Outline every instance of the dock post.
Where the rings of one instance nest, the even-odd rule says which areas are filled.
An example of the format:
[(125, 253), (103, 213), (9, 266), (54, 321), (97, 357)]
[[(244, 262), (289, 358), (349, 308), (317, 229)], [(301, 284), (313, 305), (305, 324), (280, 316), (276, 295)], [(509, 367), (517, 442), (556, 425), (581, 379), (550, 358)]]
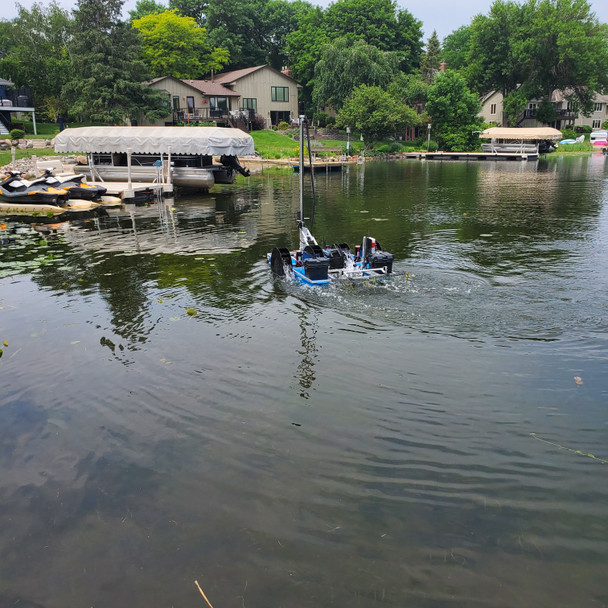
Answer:
[(168, 146), (167, 152), (168, 156), (167, 165), (167, 182), (170, 187), (172, 184), (171, 161), (171, 146)]
[(128, 179), (128, 189), (131, 190), (132, 188), (131, 164), (131, 158), (132, 150), (131, 148), (127, 148), (127, 157)]

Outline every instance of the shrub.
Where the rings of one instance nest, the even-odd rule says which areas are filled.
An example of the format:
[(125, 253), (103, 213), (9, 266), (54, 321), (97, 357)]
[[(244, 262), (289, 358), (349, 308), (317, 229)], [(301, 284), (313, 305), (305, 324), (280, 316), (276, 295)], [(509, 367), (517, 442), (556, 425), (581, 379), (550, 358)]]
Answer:
[(329, 115), (324, 112), (318, 112), (313, 114), (313, 122), (317, 124), (318, 126), (322, 128), (326, 126), (327, 124), (328, 119), (330, 118)]
[(288, 129), (289, 128), (289, 124), (287, 123), (288, 122), (282, 121), (277, 125), (278, 130), (283, 131)]
[(563, 139), (576, 139), (577, 136), (573, 129), (565, 129), (561, 131), (562, 133)]
[(263, 116), (259, 114), (256, 113), (250, 120), (251, 130), (263, 130), (265, 127), (265, 120)]
[(10, 136), (12, 140), (16, 140), (21, 139), (23, 138), (25, 134), (24, 130), (20, 129), (12, 129), (10, 132)]

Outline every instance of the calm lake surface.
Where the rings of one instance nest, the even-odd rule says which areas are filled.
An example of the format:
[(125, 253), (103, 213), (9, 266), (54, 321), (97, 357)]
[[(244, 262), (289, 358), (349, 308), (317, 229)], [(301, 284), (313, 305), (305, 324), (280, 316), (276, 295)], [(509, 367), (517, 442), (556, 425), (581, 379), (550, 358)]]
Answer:
[(528, 162), (480, 163), (403, 161), (351, 167), (341, 175), (317, 176), (318, 203), (313, 231), (319, 240), (359, 243), (363, 234), (375, 236), (395, 257), (396, 276), (387, 283), (312, 289), (272, 280), (264, 256), (274, 247), (296, 245), (297, 174), (269, 171), (206, 196), (194, 195), (62, 224), (47, 235), (28, 225), (7, 222), (0, 231), (0, 342), (7, 341), (0, 363), (0, 606), (24, 608), (198, 608), (206, 604), (193, 583), (197, 579), (214, 608), (478, 607), (519, 608), (608, 606), (608, 162), (602, 154)]

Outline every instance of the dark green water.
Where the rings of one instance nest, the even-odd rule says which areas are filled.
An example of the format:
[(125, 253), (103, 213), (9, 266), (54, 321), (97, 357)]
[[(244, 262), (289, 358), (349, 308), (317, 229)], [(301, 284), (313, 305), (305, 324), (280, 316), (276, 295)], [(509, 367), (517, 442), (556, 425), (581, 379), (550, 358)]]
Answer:
[(386, 284), (312, 290), (272, 280), (264, 259), (273, 246), (296, 244), (297, 177), (287, 172), (260, 175), (206, 197), (189, 197), (64, 224), (46, 235), (25, 224), (7, 223), (0, 232), (0, 342), (7, 341), (0, 363), (0, 606), (26, 608), (185, 608), (205, 605), (193, 582), (197, 579), (215, 608), (383, 607), (563, 607), (608, 605), (608, 169), (604, 155), (523, 163), (370, 163), (339, 175), (317, 177), (316, 238), (357, 244), (365, 233), (376, 237), (395, 257), (398, 276)]

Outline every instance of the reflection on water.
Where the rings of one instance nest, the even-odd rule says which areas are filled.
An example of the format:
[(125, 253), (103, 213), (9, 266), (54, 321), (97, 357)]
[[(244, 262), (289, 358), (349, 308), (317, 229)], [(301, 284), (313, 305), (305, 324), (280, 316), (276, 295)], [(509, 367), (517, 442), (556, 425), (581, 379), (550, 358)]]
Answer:
[(356, 244), (370, 233), (395, 255), (397, 275), (390, 281), (312, 289), (272, 280), (264, 259), (273, 246), (296, 245), (297, 176), (279, 170), (222, 188), (213, 195), (184, 197), (57, 225), (0, 221), (0, 342), (6, 341), (0, 363), (1, 548), (0, 605), (54, 608), (69, 606), (199, 606), (196, 578), (214, 606), (530, 606), (605, 605), (608, 601), (604, 573), (608, 550), (606, 405), (608, 221), (606, 157), (598, 155), (529, 163), (371, 163), (317, 179), (316, 237)]

